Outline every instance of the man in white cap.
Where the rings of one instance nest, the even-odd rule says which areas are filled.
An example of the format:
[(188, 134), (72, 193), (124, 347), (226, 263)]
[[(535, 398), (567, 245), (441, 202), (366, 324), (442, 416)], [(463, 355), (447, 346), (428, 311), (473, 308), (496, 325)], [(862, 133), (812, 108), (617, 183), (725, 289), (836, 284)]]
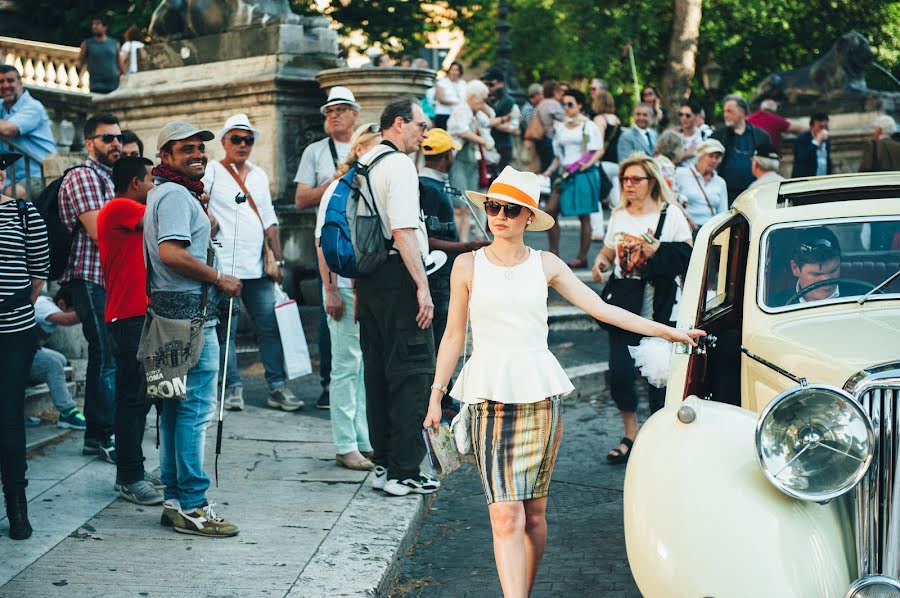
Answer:
[[(330, 89), (326, 103), (319, 110), (326, 118), (327, 137), (309, 145), (304, 151), (294, 180), (297, 184), (295, 195), (295, 203), (298, 208), (317, 207), (325, 190), (331, 182), (339, 164), (345, 160), (349, 152), (349, 142), (357, 123), (360, 106), (355, 100), (353, 93), (346, 87), (336, 86)], [(330, 381), (331, 361), (330, 338), (324, 308), (320, 307), (319, 339), (320, 375), (323, 392), (317, 402), (316, 407), (322, 409), (329, 409), (329, 399), (328, 390)], [(320, 298), (320, 305), (324, 307), (324, 301)]]
[(150, 298), (148, 312), (151, 316), (176, 320), (192, 320), (206, 316), (203, 327), (203, 347), (198, 361), (187, 373), (185, 400), (163, 400), (160, 418), (160, 460), (161, 480), (165, 487), (161, 524), (182, 533), (211, 537), (236, 536), (239, 528), (215, 513), (205, 494), (211, 482), (203, 469), (206, 426), (215, 413), (217, 379), (219, 367), (219, 344), (216, 332), (217, 309), (204, 309), (204, 298), (209, 306), (214, 306), (221, 296), (238, 297), (241, 292), (241, 281), (223, 272), (215, 259), (209, 263), (211, 223), (200, 197), (204, 190), (202, 181), (207, 163), (204, 143), (213, 139), (214, 134), (179, 119), (164, 126), (158, 135), (157, 148), (162, 163), (152, 170), (156, 185), (148, 194), (144, 221), (143, 244), (147, 263)]
[[(226, 154), (224, 160), (208, 162), (203, 182), (209, 197), (209, 210), (219, 224), (216, 240), (222, 245), (219, 254), (221, 269), (241, 280), (243, 302), (255, 325), (259, 338), (259, 347), (269, 392), (267, 403), (270, 407), (293, 411), (304, 407), (303, 401), (296, 398), (286, 385), (287, 379), (284, 369), (284, 356), (274, 308), (275, 300), (272, 282), (282, 282), (284, 264), (279, 240), (278, 223), (272, 203), (268, 177), (262, 169), (249, 160), (255, 143), (260, 137), (260, 131), (251, 125), (246, 114), (238, 113), (228, 118), (223, 128), (216, 137), (222, 144)], [(234, 342), (238, 317), (233, 317), (228, 358), (227, 379), (221, 381), (226, 390), (225, 407), (231, 410), (244, 410), (243, 385), (238, 367)], [(264, 272), (264, 246), (271, 250), (278, 267), (271, 277)], [(220, 316), (220, 340), (225, 338), (226, 319)], [(236, 205), (234, 199), (237, 194), (247, 195), (247, 202)], [(220, 350), (224, 360), (225, 346)]]

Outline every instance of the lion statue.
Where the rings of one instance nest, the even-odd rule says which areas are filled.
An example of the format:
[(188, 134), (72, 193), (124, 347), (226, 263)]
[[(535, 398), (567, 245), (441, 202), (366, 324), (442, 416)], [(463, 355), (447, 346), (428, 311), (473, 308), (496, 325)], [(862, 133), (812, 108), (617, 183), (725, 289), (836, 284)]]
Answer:
[(243, 27), (281, 23), (300, 23), (300, 17), (291, 11), (289, 0), (161, 0), (152, 16), (149, 28), (150, 35), (155, 39), (177, 39), (190, 38), (221, 33)]
[(852, 31), (842, 35), (827, 53), (810, 66), (772, 74), (765, 78), (758, 87), (753, 103), (757, 103), (765, 99), (793, 102), (815, 100), (824, 96), (850, 92), (864, 93), (868, 90), (864, 75), (865, 70), (875, 56), (867, 39), (858, 32)]

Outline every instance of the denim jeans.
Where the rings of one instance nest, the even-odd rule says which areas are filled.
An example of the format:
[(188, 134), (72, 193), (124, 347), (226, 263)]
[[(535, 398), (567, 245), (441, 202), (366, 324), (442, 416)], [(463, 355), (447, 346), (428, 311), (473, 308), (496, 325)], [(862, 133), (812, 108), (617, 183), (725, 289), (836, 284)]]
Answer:
[(330, 416), (335, 449), (338, 454), (344, 454), (357, 450), (366, 452), (372, 450), (369, 438), (366, 407), (366, 395), (363, 360), (360, 344), (360, 327), (353, 317), (353, 288), (339, 288), (344, 307), (344, 313), (340, 320), (335, 320), (330, 316), (326, 317), (330, 334), (333, 363), (331, 374), (330, 399)]
[(0, 478), (5, 496), (10, 496), (25, 489), (27, 482), (25, 475), (27, 468), (25, 454), (26, 445), (24, 423), (24, 396), (30, 369), (36, 346), (36, 327), (21, 332), (0, 334), (0, 380), (2, 384), (0, 388)]
[[(274, 310), (275, 301), (273, 282), (267, 277), (262, 278), (242, 280), (243, 287), (241, 297), (258, 333), (260, 353), (265, 372), (265, 378), (270, 391), (283, 386), (287, 383), (284, 369), (284, 356), (277, 322)], [(243, 385), (237, 363), (235, 339), (239, 319), (236, 313), (232, 319), (231, 334), (228, 357), (227, 380), (222, 381), (226, 388), (239, 387)], [(220, 360), (220, 369), (224, 364), (224, 350), (225, 328), (227, 324), (227, 301), (223, 301), (224, 317), (220, 317), (219, 330), (219, 338), (222, 344)]]
[(48, 348), (40, 348), (35, 355), (30, 372), (30, 378), (47, 384), (49, 389), (51, 399), (57, 411), (63, 413), (76, 406), (69, 391), (64, 369), (68, 361), (63, 354)]
[(72, 293), (75, 311), (81, 322), (84, 336), (88, 343), (88, 360), (86, 378), (84, 414), (86, 421), (85, 439), (105, 441), (113, 434), (115, 418), (115, 393), (116, 373), (111, 344), (104, 322), (106, 298), (105, 288), (94, 283), (82, 280), (73, 280), (68, 285)]
[(129, 484), (144, 479), (142, 444), (147, 415), (151, 403), (146, 400), (146, 386), (143, 370), (137, 358), (137, 353), (145, 317), (139, 316), (111, 322), (107, 326), (112, 341), (117, 373), (116, 394), (117, 400), (115, 426), (117, 461), (117, 478), (120, 483)]
[(214, 415), (216, 403), (216, 387), (219, 359), (219, 345), (215, 327), (206, 327), (204, 331), (204, 345), (198, 364), (187, 373), (187, 396), (185, 400), (163, 400), (160, 422), (160, 466), (162, 483), (166, 485), (164, 495), (166, 499), (178, 499), (184, 511), (191, 510), (203, 505), (210, 482), (203, 469), (205, 439), (207, 425)]

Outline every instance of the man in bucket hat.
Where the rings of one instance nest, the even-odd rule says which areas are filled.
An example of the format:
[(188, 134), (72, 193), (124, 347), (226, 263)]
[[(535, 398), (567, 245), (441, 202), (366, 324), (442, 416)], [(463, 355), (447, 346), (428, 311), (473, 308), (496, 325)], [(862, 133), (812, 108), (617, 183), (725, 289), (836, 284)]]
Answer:
[[(279, 238), (278, 222), (271, 199), (268, 176), (260, 167), (249, 160), (255, 144), (260, 138), (260, 131), (252, 126), (246, 114), (238, 113), (228, 118), (217, 137), (225, 151), (225, 159), (208, 163), (203, 182), (209, 197), (209, 209), (220, 227), (215, 239), (221, 243), (219, 254), (222, 271), (233, 273), (242, 283), (242, 300), (255, 325), (259, 338), (259, 347), (269, 393), (267, 406), (288, 411), (300, 410), (305, 404), (287, 388), (282, 345), (274, 310), (275, 300), (273, 282), (281, 284), (284, 264)], [(233, 317), (228, 355), (227, 379), (221, 380), (225, 390), (225, 407), (230, 410), (244, 410), (243, 383), (239, 372), (234, 341), (238, 323), (238, 317)], [(263, 253), (265, 243), (270, 248), (278, 267), (276, 272), (266, 272)], [(219, 339), (226, 339), (226, 318), (220, 318)], [(239, 194), (247, 194), (247, 201), (236, 206), (233, 198)], [(220, 349), (223, 359), (226, 352), (224, 346)]]
[[(339, 164), (346, 159), (350, 149), (349, 142), (357, 123), (360, 107), (350, 89), (342, 86), (335, 86), (330, 89), (326, 103), (320, 107), (320, 112), (326, 117), (325, 129), (329, 136), (307, 146), (302, 155), (294, 181), (297, 185), (295, 195), (295, 205), (299, 208), (317, 207), (325, 190), (331, 182)], [(316, 407), (322, 409), (329, 409), (329, 399), (328, 390), (330, 381), (331, 361), (330, 339), (324, 307), (324, 302), (320, 296), (319, 350), (320, 358), (320, 376), (323, 392), (317, 402)]]
[[(163, 399), (160, 420), (160, 467), (165, 499), (161, 524), (182, 533), (211, 537), (236, 536), (239, 528), (215, 513), (205, 494), (211, 482), (203, 469), (205, 430), (215, 411), (217, 378), (219, 367), (219, 345), (216, 332), (217, 314), (215, 306), (220, 296), (237, 297), (241, 291), (241, 281), (222, 272), (215, 260), (209, 264), (211, 225), (205, 207), (200, 200), (207, 161), (205, 142), (212, 140), (215, 135), (178, 119), (160, 129), (157, 145), (161, 162), (152, 172), (156, 186), (148, 193), (144, 227), (144, 250), (147, 263), (150, 299), (147, 315), (176, 320), (191, 320), (204, 317), (202, 350), (198, 362), (187, 371), (185, 400)], [(209, 309), (203, 309), (203, 297), (208, 299)]]

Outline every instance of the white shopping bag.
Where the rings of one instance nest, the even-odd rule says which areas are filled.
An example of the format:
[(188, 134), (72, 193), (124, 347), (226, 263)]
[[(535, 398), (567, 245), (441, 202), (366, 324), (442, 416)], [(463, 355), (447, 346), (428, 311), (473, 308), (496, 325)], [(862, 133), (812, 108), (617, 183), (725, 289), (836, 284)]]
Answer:
[(312, 368), (309, 353), (296, 301), (289, 298), (280, 285), (275, 283), (275, 304), (274, 308), (284, 355), (284, 362), (285, 373), (288, 379), (293, 379), (312, 373)]

